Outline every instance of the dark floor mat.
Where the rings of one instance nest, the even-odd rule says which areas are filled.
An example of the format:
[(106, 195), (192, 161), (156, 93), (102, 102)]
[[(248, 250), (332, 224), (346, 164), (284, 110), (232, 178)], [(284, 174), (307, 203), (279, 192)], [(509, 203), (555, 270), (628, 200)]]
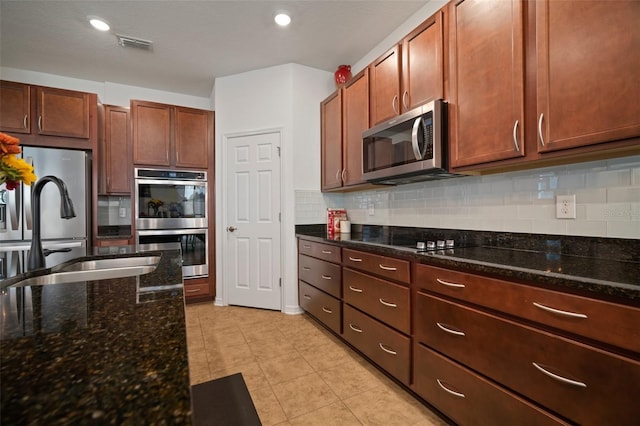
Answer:
[(259, 426), (261, 423), (241, 373), (237, 373), (232, 375), (192, 386), (193, 421), (195, 426)]

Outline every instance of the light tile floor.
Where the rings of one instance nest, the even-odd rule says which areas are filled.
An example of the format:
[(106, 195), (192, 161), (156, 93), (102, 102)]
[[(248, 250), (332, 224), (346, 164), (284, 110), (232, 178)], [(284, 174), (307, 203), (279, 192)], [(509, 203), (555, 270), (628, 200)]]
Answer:
[(187, 306), (186, 313), (191, 385), (241, 372), (264, 426), (277, 425), (393, 425), (440, 426), (446, 423), (334, 336), (306, 315), (286, 315), (279, 312), (239, 307), (218, 307), (208, 303)]

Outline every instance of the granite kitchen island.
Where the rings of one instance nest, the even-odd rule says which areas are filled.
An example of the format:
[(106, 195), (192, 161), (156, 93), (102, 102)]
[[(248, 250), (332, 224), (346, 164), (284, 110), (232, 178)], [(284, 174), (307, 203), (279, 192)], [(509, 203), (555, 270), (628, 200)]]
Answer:
[[(162, 255), (157, 267), (152, 273), (124, 278), (11, 288), (20, 277), (11, 278), (2, 282), (2, 322), (0, 348), (1, 409), (0, 420), (3, 424), (151, 424), (191, 424), (191, 405), (182, 279), (180, 244), (171, 244), (152, 251)], [(99, 258), (148, 253), (149, 248), (130, 246), (117, 255), (99, 254)]]

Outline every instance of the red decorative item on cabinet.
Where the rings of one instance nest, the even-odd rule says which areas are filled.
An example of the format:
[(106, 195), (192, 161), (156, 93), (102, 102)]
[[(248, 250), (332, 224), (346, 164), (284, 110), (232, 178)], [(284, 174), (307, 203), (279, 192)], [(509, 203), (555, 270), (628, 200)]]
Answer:
[(351, 66), (349, 65), (340, 65), (336, 71), (335, 72), (335, 81), (337, 86), (340, 87), (346, 83), (350, 80), (352, 76), (351, 71)]

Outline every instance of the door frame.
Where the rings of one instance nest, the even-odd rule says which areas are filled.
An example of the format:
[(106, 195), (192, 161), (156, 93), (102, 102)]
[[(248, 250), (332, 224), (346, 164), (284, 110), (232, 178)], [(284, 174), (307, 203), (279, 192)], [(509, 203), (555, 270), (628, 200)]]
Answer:
[(281, 216), (279, 229), (280, 273), (281, 284), (280, 289), (280, 312), (285, 311), (285, 271), (285, 234), (283, 225), (284, 219), (283, 203), (285, 190), (284, 185), (285, 180), (282, 154), (284, 137), (284, 127), (275, 127), (249, 131), (230, 132), (222, 134), (222, 155), (217, 156), (221, 160), (219, 166), (220, 173), (218, 181), (222, 184), (215, 189), (219, 195), (216, 199), (222, 207), (217, 216), (220, 220), (216, 227), (216, 235), (222, 236), (216, 242), (216, 290), (215, 305), (222, 306), (228, 306), (228, 295), (226, 279), (227, 275), (226, 255), (228, 248), (226, 233), (228, 222), (226, 205), (228, 184), (226, 159), (228, 154), (229, 140), (234, 138), (277, 133), (279, 137), (278, 147), (279, 151), (280, 193), (280, 199), (278, 204)]

